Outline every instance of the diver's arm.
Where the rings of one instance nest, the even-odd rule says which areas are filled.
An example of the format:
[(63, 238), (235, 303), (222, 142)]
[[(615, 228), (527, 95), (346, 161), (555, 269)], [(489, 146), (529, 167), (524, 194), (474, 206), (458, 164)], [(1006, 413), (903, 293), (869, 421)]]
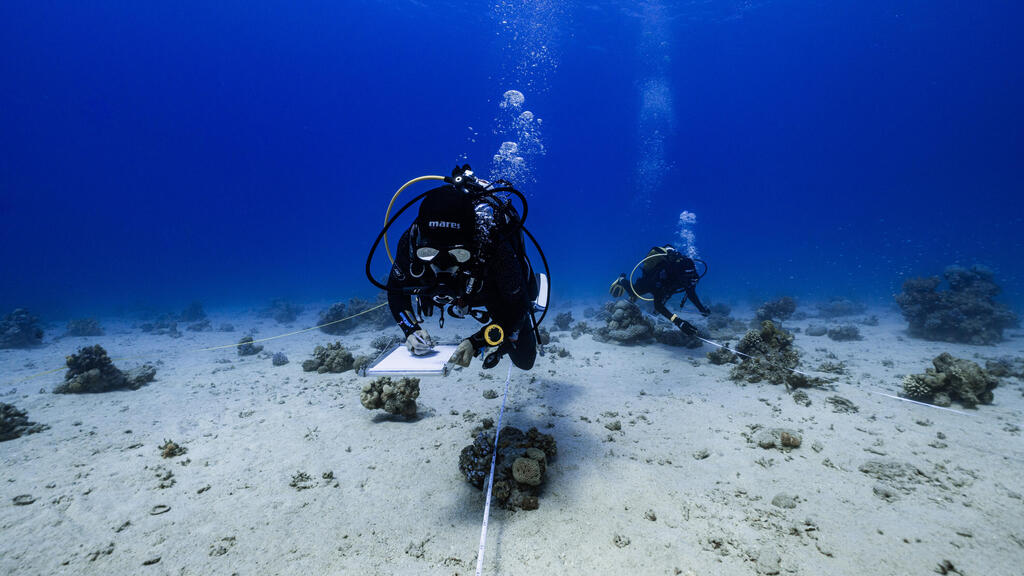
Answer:
[(667, 309), (666, 305), (665, 305), (668, 300), (669, 296), (661, 293), (657, 293), (654, 295), (653, 302), (654, 310), (667, 319), (672, 320), (673, 313)]
[(503, 328), (507, 337), (521, 329), (530, 309), (530, 298), (523, 263), (509, 241), (505, 240), (498, 245), (489, 264), (488, 276), (483, 282), (492, 282), (490, 296), (486, 305), (493, 321)]
[(410, 295), (403, 289), (414, 286), (409, 273), (409, 267), (408, 232), (405, 232), (399, 241), (395, 256), (395, 260), (387, 281), (387, 292), (389, 308), (394, 318), (406, 337), (420, 329), (419, 325), (416, 321), (414, 313), (411, 309), (411, 302)]
[(695, 287), (691, 286), (685, 290), (685, 297), (683, 301), (684, 303), (688, 298), (695, 306), (703, 316), (708, 316), (711, 312), (700, 300), (695, 290)]
[(696, 327), (668, 310), (665, 305), (670, 296), (662, 293), (657, 293), (654, 298), (654, 310), (660, 314), (671, 322), (683, 332), (690, 336), (695, 336), (698, 332)]

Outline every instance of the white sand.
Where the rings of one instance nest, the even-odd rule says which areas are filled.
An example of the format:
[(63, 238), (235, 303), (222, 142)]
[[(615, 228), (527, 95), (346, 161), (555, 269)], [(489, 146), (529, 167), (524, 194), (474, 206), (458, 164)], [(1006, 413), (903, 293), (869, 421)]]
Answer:
[[(880, 326), (860, 326), (865, 340), (846, 343), (798, 334), (805, 366), (816, 367), (831, 352), (849, 368), (831, 390), (810, 389), (811, 406), (797, 405), (781, 385), (738, 385), (727, 379), (728, 367), (709, 365), (702, 350), (616, 346), (557, 332), (572, 358), (541, 357), (529, 374), (513, 370), (505, 424), (555, 435), (558, 449), (537, 511), (492, 510), (484, 570), (488, 574), (772, 574), (774, 556), (782, 574), (930, 574), (945, 559), (967, 575), (1015, 575), (1024, 571), (1024, 448), (1019, 427), (1024, 407), (1021, 381), (1008, 378), (995, 392), (995, 403), (958, 414), (873, 395), (872, 391), (897, 394), (901, 374), (921, 372), (940, 351), (970, 359), (1024, 355), (1020, 330), (995, 348), (953, 345), (908, 339), (899, 316), (878, 310)], [(50, 394), (61, 373), (11, 385), (11, 381), (63, 364), (63, 356), (86, 344), (100, 343), (115, 357), (185, 350), (235, 341), (252, 326), (260, 337), (287, 331), (268, 320), (227, 317), (239, 330), (234, 333), (186, 333), (182, 339), (142, 334), (107, 320), (107, 337), (59, 339), (33, 351), (0, 351), (0, 401), (14, 404), (50, 430), (0, 444), (0, 574), (473, 574), (483, 510), (483, 494), (461, 479), (457, 457), (482, 417), (497, 418), (507, 361), (485, 374), (477, 362), (452, 376), (422, 380), (418, 421), (391, 420), (360, 406), (358, 376), (304, 374), (300, 366), (315, 344), (335, 340), (317, 331), (267, 343), (267, 351), (285, 351), (292, 363), (275, 368), (266, 357), (239, 358), (234, 351), (166, 353), (155, 382), (139, 390), (79, 396)], [(873, 492), (879, 482), (857, 468), (871, 460), (899, 460), (920, 470), (891, 502)], [(788, 453), (747, 442), (753, 426), (794, 428), (803, 438), (803, 446)], [(834, 413), (825, 399), (837, 393), (859, 406), (859, 413)], [(186, 455), (163, 460), (157, 447), (170, 438), (189, 449)], [(310, 474), (314, 487), (300, 491), (288, 486), (297, 470)], [(371, 332), (339, 339), (366, 354)], [(795, 509), (771, 504), (779, 492), (798, 497)], [(450, 322), (447, 332), (475, 330), (472, 321)], [(37, 498), (32, 505), (14, 506), (11, 499), (25, 493)], [(123, 369), (139, 364), (142, 359), (117, 361)], [(481, 397), (486, 388), (500, 393), (493, 401)], [(604, 426), (615, 419), (623, 428), (615, 433)], [(158, 504), (171, 507), (165, 514), (150, 514)], [(174, 485), (158, 487), (170, 471)], [(316, 321), (307, 313), (294, 327)]]

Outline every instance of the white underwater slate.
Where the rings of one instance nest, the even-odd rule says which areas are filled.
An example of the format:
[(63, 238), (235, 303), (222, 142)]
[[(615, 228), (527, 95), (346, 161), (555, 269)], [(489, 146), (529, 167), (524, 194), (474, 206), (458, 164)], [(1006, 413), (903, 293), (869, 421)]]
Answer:
[(453, 345), (437, 345), (432, 353), (422, 356), (413, 356), (404, 345), (400, 345), (388, 353), (367, 369), (365, 375), (370, 377), (387, 376), (417, 376), (446, 375), (446, 366), (449, 359), (458, 347)]

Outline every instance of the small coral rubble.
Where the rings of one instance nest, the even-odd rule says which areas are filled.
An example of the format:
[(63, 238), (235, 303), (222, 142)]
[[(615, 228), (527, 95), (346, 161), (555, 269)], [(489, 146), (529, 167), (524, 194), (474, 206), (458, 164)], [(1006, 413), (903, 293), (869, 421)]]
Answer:
[(993, 390), (1000, 381), (973, 361), (953, 357), (948, 353), (943, 353), (932, 360), (934, 368), (929, 368), (922, 374), (912, 374), (904, 377), (902, 397), (930, 403), (940, 406), (948, 406), (955, 400), (968, 408), (974, 408), (978, 404), (990, 404), (993, 400)]
[(66, 362), (68, 369), (65, 375), (65, 382), (54, 389), (54, 393), (97, 393), (122, 389), (137, 390), (155, 378), (156, 369), (148, 364), (126, 372), (115, 367), (104, 349), (98, 345), (81, 348), (78, 353), (67, 357)]
[(99, 322), (93, 318), (84, 318), (82, 319), (75, 319), (68, 322), (66, 329), (66, 335), (74, 337), (85, 337), (102, 336), (104, 332)]
[(171, 440), (165, 439), (164, 444), (159, 447), (162, 458), (173, 458), (187, 453), (187, 448), (184, 447)]
[(991, 344), (1001, 341), (1003, 330), (1018, 325), (1018, 318), (1010, 309), (994, 300), (1000, 289), (993, 280), (993, 272), (985, 267), (975, 266), (969, 269), (958, 266), (949, 266), (944, 273), (944, 277), (949, 286), (948, 290), (938, 291), (941, 280), (937, 277), (911, 279), (904, 282), (902, 293), (896, 295), (895, 299), (909, 325), (909, 332), (911, 336), (929, 340), (976, 344)]
[[(556, 457), (557, 451), (556, 444), (552, 436), (541, 433), (534, 427), (524, 433), (515, 427), (507, 426), (500, 430), (494, 473), (493, 496), (496, 504), (505, 508), (531, 510), (538, 508), (540, 488), (543, 484), (548, 463)], [(485, 488), (495, 444), (495, 430), (491, 428), (479, 432), (473, 443), (462, 450), (459, 461), (459, 469), (468, 482), (481, 490)]]
[(258, 344), (255, 344), (253, 336), (248, 335), (241, 338), (237, 346), (237, 352), (239, 356), (246, 356), (255, 355), (262, 351), (264, 347)]
[(401, 378), (396, 380), (386, 377), (381, 377), (373, 380), (363, 385), (360, 396), (361, 404), (368, 409), (383, 409), (387, 412), (412, 418), (416, 415), (417, 409), (416, 399), (419, 395), (419, 378)]

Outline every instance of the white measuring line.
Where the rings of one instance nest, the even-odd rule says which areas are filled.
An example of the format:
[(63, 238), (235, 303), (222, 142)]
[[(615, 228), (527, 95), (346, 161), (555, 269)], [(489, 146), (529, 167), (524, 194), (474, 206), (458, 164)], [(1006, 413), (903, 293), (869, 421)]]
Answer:
[(971, 416), (968, 413), (954, 409), (918, 401), (889, 394), (870, 390), (867, 390), (867, 392), (905, 402), (936, 409), (947, 411), (966, 416)]
[(494, 474), (502, 419), (510, 381), (512, 365), (510, 363), (506, 380), (504, 393), (496, 429), (494, 449), (493, 451), (487, 490), (485, 507), (477, 559), (476, 576), (481, 576), (483, 564), (485, 547)]
[[(813, 378), (813, 376), (805, 372), (773, 363), (764, 358), (755, 357), (738, 351), (716, 342), (695, 335), (694, 337), (706, 343), (729, 351), (736, 354), (752, 359), (752, 360), (765, 362), (771, 366), (785, 370), (811, 378)], [(954, 409), (918, 401), (871, 390), (866, 390), (867, 393), (883, 396), (893, 399), (935, 409), (947, 411), (962, 415), (971, 416), (967, 413)], [(860, 393), (866, 391), (857, 389)]]

